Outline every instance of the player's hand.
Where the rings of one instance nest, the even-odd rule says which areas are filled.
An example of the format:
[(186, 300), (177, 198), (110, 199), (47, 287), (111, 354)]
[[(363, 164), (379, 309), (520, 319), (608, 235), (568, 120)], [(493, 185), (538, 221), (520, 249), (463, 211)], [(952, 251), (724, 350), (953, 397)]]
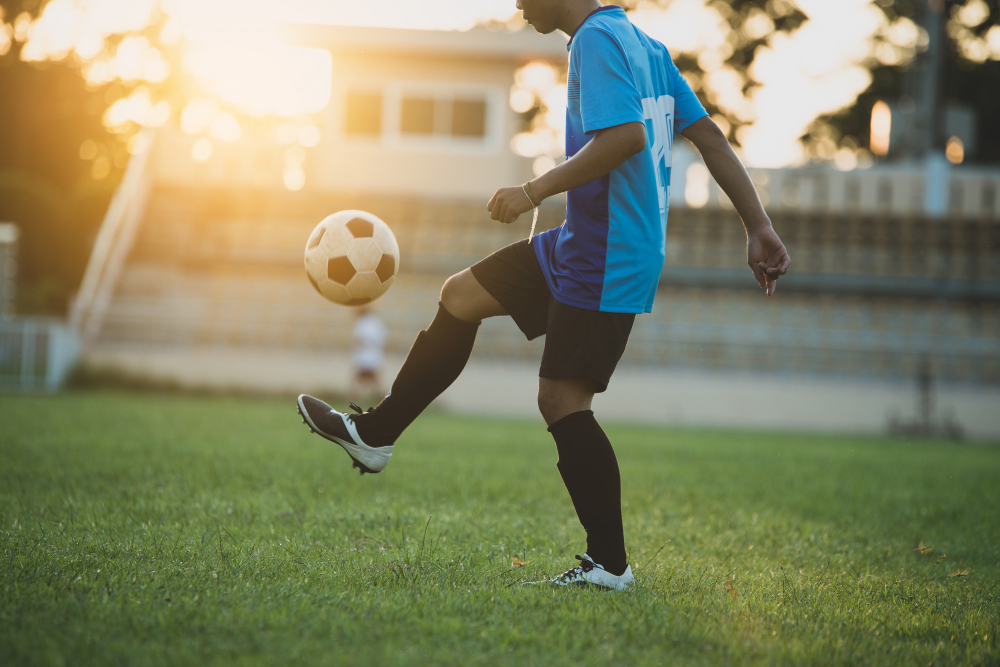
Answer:
[(506, 224), (513, 223), (521, 214), (531, 211), (533, 207), (526, 194), (521, 186), (501, 188), (493, 196), (487, 206), (492, 218)]
[(770, 225), (764, 225), (748, 235), (747, 248), (748, 264), (752, 270), (760, 288), (767, 290), (767, 295), (772, 296), (775, 290), (777, 280), (781, 275), (785, 275), (790, 264), (790, 259), (785, 247)]

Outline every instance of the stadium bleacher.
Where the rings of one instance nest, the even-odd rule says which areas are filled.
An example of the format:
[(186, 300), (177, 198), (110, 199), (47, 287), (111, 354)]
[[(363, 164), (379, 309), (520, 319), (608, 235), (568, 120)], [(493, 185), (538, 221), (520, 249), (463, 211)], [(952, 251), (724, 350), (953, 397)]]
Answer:
[[(940, 381), (1000, 384), (1000, 224), (996, 219), (967, 217), (945, 221), (888, 215), (777, 213), (772, 217), (793, 258), (793, 273), (780, 280), (777, 298), (766, 300), (745, 265), (745, 235), (734, 211), (717, 208), (672, 210), (668, 231), (667, 262), (653, 314), (638, 318), (623, 364), (694, 369), (910, 379), (928, 362)], [(374, 307), (390, 329), (390, 350), (404, 354), (417, 331), (430, 321), (443, 278), (526, 234), (524, 224), (505, 226), (490, 220), (482, 203), (357, 194), (297, 194), (237, 189), (194, 189), (161, 186), (154, 188), (136, 239), (98, 329), (96, 343), (247, 346), (331, 350), (350, 350), (352, 311), (325, 302), (311, 289), (302, 269), (302, 247), (313, 226), (330, 212), (351, 208), (369, 210), (390, 223), (401, 245), (401, 267), (395, 285)], [(534, 360), (540, 355), (541, 342), (526, 343), (508, 320), (486, 322), (474, 353), (481, 359)], [(544, 206), (539, 225), (543, 230), (562, 223), (562, 210)]]

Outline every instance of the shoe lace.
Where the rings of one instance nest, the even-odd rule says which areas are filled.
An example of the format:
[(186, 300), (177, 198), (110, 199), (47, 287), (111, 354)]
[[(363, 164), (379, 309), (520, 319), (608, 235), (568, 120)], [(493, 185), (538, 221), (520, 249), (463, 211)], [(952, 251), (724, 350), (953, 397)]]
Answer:
[[(363, 415), (367, 412), (371, 412), (372, 408), (370, 408), (366, 411), (362, 410), (361, 407), (352, 401), (349, 404), (350, 409), (354, 410), (359, 415)], [(352, 414), (348, 414), (346, 418), (353, 422), (357, 421), (356, 420), (356, 415)]]
[(591, 571), (595, 566), (593, 562), (578, 555), (574, 556), (581, 563), (555, 578), (558, 581), (567, 582), (576, 578), (581, 574)]

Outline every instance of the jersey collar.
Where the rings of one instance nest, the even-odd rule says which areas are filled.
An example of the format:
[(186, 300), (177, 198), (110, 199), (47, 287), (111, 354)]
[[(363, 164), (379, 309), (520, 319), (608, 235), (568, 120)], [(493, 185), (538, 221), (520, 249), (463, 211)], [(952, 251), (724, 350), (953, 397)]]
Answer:
[(600, 12), (612, 10), (619, 10), (624, 11), (618, 5), (606, 5), (592, 11), (581, 23), (576, 29), (567, 44), (567, 50), (570, 50), (573, 40), (578, 32), (589, 19)]

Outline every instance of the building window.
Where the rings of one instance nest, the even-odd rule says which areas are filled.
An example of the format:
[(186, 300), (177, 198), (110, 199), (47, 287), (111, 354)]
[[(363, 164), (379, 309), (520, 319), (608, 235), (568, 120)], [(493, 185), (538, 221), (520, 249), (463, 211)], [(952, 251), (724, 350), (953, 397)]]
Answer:
[(435, 108), (437, 104), (434, 98), (404, 97), (402, 101), (400, 130), (402, 134), (415, 135), (433, 135), (435, 131)]
[(486, 134), (486, 102), (482, 99), (457, 99), (452, 102), (451, 127), (451, 135), (457, 137), (483, 138)]
[(414, 135), (468, 138), (482, 138), (486, 136), (486, 102), (483, 98), (459, 99), (410, 96), (404, 95), (401, 102), (400, 123), (400, 132), (404, 135)]
[(356, 88), (348, 88), (345, 92), (344, 117), (340, 120), (345, 136), (357, 139), (380, 139), (385, 148), (426, 151), (495, 151), (503, 143), (503, 91), (492, 87), (445, 83), (411, 82), (387, 82), (377, 89), (361, 81)]
[(346, 100), (346, 112), (345, 131), (348, 135), (377, 136), (381, 135), (383, 125), (382, 121), (383, 95), (376, 93), (348, 92)]

